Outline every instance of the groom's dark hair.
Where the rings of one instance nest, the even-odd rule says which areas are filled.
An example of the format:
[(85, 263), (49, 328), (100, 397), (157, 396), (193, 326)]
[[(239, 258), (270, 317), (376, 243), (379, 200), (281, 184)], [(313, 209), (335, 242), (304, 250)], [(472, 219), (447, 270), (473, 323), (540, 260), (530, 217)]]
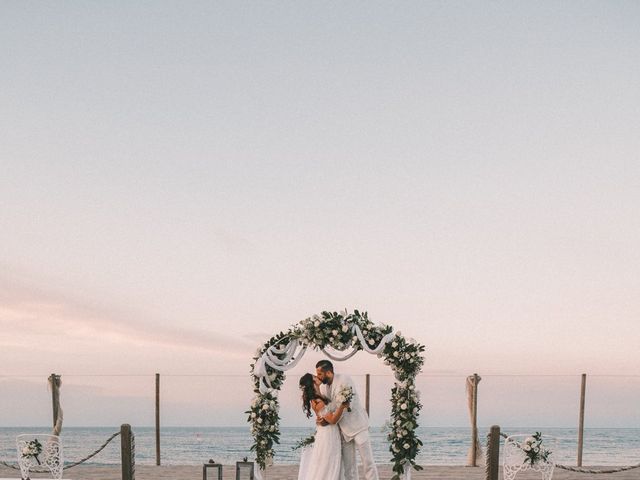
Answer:
[(334, 372), (333, 365), (329, 360), (322, 360), (318, 362), (317, 361), (316, 367), (321, 369), (325, 372), (329, 371), (333, 373)]

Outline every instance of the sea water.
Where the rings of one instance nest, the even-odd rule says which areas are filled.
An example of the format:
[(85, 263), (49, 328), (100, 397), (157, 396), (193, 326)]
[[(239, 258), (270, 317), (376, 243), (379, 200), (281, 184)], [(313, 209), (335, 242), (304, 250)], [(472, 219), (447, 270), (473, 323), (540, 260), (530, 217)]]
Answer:
[[(161, 461), (163, 465), (198, 465), (212, 459), (219, 463), (232, 464), (246, 457), (252, 458), (251, 446), (252, 438), (247, 427), (163, 427), (161, 431)], [(640, 463), (640, 428), (586, 428), (584, 438), (583, 465), (629, 465)], [(469, 428), (457, 427), (422, 427), (417, 431), (424, 444), (417, 460), (420, 465), (464, 465), (471, 445)], [(95, 450), (113, 433), (120, 427), (65, 427), (62, 434), (65, 462), (71, 462), (83, 457)], [(282, 427), (281, 431), (280, 444), (276, 446), (275, 464), (298, 464), (300, 452), (292, 449), (297, 442), (313, 433), (311, 428)], [(575, 465), (577, 456), (577, 430), (568, 428), (537, 428), (544, 434), (558, 438), (556, 457), (558, 463)], [(155, 465), (155, 429), (151, 427), (134, 427), (136, 464)], [(0, 428), (0, 459), (6, 461), (16, 461), (15, 436), (22, 433), (51, 433), (49, 428), (23, 427)], [(371, 427), (372, 445), (376, 462), (380, 464), (391, 463), (386, 431), (380, 427)], [(120, 463), (120, 441), (118, 437), (103, 450), (86, 464), (116, 465)], [(502, 427), (507, 434), (534, 433), (529, 427)], [(483, 444), (489, 428), (480, 428), (480, 437)]]

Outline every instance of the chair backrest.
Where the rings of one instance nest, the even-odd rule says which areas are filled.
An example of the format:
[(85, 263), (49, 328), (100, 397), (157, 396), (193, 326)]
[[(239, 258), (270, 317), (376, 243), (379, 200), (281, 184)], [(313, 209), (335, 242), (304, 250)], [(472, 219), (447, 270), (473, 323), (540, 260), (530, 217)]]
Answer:
[(29, 472), (31, 469), (44, 468), (48, 469), (54, 479), (61, 479), (63, 472), (63, 452), (62, 445), (58, 436), (46, 434), (23, 434), (16, 437), (16, 441), (18, 462), (22, 474), (22, 478), (29, 478)]

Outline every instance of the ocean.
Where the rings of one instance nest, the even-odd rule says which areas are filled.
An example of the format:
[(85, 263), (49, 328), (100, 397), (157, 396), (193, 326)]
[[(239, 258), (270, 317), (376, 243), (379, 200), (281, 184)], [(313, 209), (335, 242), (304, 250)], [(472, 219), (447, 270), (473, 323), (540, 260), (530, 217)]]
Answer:
[[(247, 427), (166, 427), (161, 429), (161, 460), (163, 465), (199, 465), (211, 459), (224, 464), (232, 464), (246, 457), (251, 458), (250, 447), (252, 440)], [(583, 461), (583, 465), (630, 465), (640, 462), (640, 428), (586, 428)], [(465, 465), (470, 443), (470, 429), (461, 427), (420, 427), (419, 432), (424, 445), (417, 461), (422, 465)], [(75, 461), (96, 449), (113, 433), (120, 427), (66, 427), (62, 432), (65, 462)], [(555, 453), (558, 463), (575, 465), (577, 454), (577, 430), (573, 428), (541, 428), (542, 434), (556, 437), (558, 441)], [(300, 451), (292, 451), (293, 444), (314, 432), (309, 428), (283, 427), (281, 431), (281, 441), (274, 461), (278, 464), (298, 464)], [(133, 427), (136, 438), (136, 464), (155, 465), (155, 430), (151, 427)], [(22, 433), (49, 433), (49, 428), (23, 427), (0, 428), (0, 459), (6, 461), (16, 461), (15, 436)], [(371, 427), (371, 433), (374, 456), (377, 463), (389, 463), (390, 457), (385, 433), (381, 427)], [(114, 465), (120, 463), (120, 441), (117, 437), (106, 449), (90, 460), (88, 464)], [(534, 433), (529, 427), (502, 427), (506, 434)], [(484, 444), (488, 428), (480, 428), (481, 440)]]

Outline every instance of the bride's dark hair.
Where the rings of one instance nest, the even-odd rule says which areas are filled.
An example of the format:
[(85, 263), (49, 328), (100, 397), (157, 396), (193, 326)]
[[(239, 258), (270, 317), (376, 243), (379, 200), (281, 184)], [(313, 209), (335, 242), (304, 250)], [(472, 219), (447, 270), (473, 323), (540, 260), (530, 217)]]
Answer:
[(302, 396), (303, 410), (308, 418), (312, 416), (311, 409), (311, 401), (315, 399), (319, 399), (327, 403), (327, 399), (321, 395), (317, 394), (314, 387), (314, 383), (313, 374), (308, 373), (300, 378), (299, 385), (302, 392)]

